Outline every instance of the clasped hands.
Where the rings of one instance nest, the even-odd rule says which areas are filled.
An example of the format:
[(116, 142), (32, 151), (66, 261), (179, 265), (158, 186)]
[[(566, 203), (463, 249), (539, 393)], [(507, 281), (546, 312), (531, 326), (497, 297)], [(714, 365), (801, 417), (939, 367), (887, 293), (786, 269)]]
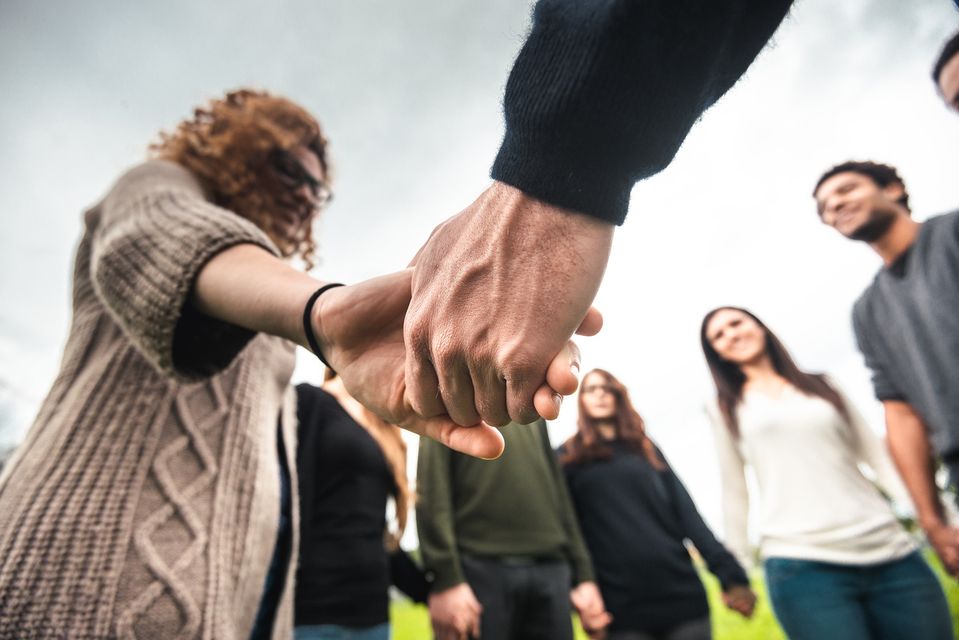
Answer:
[[(468, 584), (464, 582), (430, 595), (428, 603), (431, 620), (436, 640), (464, 640), (481, 637), (481, 620), (483, 608)], [(570, 592), (570, 603), (580, 618), (581, 625), (586, 633), (591, 639), (600, 640), (606, 636), (605, 630), (612, 620), (611, 615), (607, 612), (597, 584), (591, 581), (578, 583)]]
[(602, 326), (602, 316), (591, 305), (601, 281), (612, 243), (612, 224), (550, 205), (497, 181), (464, 211), (438, 226), (406, 270), (324, 293), (313, 308), (313, 327), (324, 354), (354, 397), (385, 420), (473, 456), (495, 459), (505, 447), (497, 427), (512, 421), (524, 424), (557, 417), (562, 397), (577, 390), (580, 355), (571, 335), (595, 335)]

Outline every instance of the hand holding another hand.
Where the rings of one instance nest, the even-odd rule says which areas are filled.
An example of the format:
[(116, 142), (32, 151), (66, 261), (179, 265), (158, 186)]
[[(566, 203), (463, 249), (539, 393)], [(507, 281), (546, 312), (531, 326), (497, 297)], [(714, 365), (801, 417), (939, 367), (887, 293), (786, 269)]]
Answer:
[(754, 611), (757, 598), (755, 594), (748, 585), (734, 585), (722, 593), (722, 598), (724, 603), (728, 608), (737, 612), (746, 618), (750, 618)]
[(955, 578), (959, 578), (959, 528), (942, 523), (934, 526), (930, 526), (925, 529), (926, 536), (947, 572)]
[[(404, 326), (407, 394), (413, 411), (426, 418), (446, 414), (458, 425), (488, 424), (500, 426), (512, 421), (527, 425), (555, 404), (555, 399), (545, 386), (547, 368), (575, 331), (587, 336), (597, 332), (603, 321), (591, 305), (601, 281), (611, 247), (614, 225), (542, 202), (507, 184), (496, 182), (465, 210), (437, 227), (414, 259), (412, 295)], [(564, 395), (575, 391), (575, 384), (550, 388)]]
[[(403, 336), (403, 323), (410, 297), (411, 269), (348, 286), (330, 289), (321, 296), (314, 307), (312, 317), (314, 332), (325, 356), (339, 375), (350, 394), (382, 419), (418, 434), (432, 438), (455, 450), (480, 458), (497, 458), (502, 452), (505, 443), (498, 430), (484, 423), (461, 426), (444, 413), (425, 418), (415, 412), (408, 397), (404, 368), (406, 352)], [(555, 419), (559, 412), (559, 393), (572, 394), (578, 386), (579, 351), (573, 341), (567, 341), (566, 346), (553, 358), (546, 373), (546, 383), (536, 393), (534, 401), (538, 411), (547, 419)], [(598, 330), (601, 319), (596, 311), (587, 317), (592, 329)]]
[(582, 627), (589, 637), (595, 640), (601, 640), (606, 634), (605, 630), (612, 620), (612, 616), (607, 612), (600, 592), (595, 582), (587, 581), (579, 584), (570, 592), (570, 601), (579, 616)]
[(434, 631), (437, 640), (467, 640), (480, 637), (480, 618), (482, 611), (482, 606), (477, 599), (468, 584), (464, 582), (452, 587), (430, 595), (428, 601), (430, 616)]

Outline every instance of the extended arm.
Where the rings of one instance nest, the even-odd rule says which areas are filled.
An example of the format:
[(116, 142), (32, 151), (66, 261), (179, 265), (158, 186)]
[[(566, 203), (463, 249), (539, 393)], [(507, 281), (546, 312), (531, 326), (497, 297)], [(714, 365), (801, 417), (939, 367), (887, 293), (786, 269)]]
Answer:
[(417, 477), (418, 502), (416, 508), (417, 528), (425, 570), (433, 575), (433, 585), (428, 602), (434, 630), (438, 639), (466, 640), (469, 634), (479, 636), (479, 622), (482, 608), (464, 577), (457, 545), (454, 521), (453, 484), (453, 462), (451, 452), (435, 442), (421, 439), (418, 458)]
[(494, 184), (463, 212), (438, 227), (416, 258), (412, 299), (404, 330), (407, 346), (406, 371), (412, 405), (424, 417), (447, 412), (462, 425), (481, 418), (490, 424), (529, 423), (542, 413), (533, 401), (550, 361), (586, 317), (604, 275), (615, 225), (624, 219), (633, 183), (667, 166), (695, 120), (741, 76), (783, 18), (791, 3), (787, 0), (540, 0), (534, 12), (532, 29), (509, 77), (505, 98), (506, 135), (492, 170)]
[(912, 498), (919, 522), (946, 568), (953, 575), (959, 575), (959, 532), (947, 524), (934, 475), (934, 462), (926, 426), (912, 407), (906, 401), (883, 401), (885, 413), (888, 443), (892, 457)]
[(715, 406), (709, 405), (707, 411), (712, 425), (718, 458), (722, 488), (724, 525), (726, 546), (731, 549), (742, 566), (748, 568), (752, 566), (751, 556), (748, 543), (748, 518), (749, 498), (745, 475), (745, 463), (733, 437)]
[(911, 497), (890, 455), (890, 450), (867, 424), (864, 418), (855, 405), (837, 388), (843, 400), (850, 418), (850, 424), (854, 437), (854, 447), (858, 460), (871, 468), (880, 487), (896, 502), (903, 505), (912, 505)]
[(683, 484), (669, 466), (664, 473), (664, 480), (669, 487), (685, 535), (695, 546), (702, 556), (710, 570), (719, 580), (725, 592), (735, 585), (749, 585), (749, 581), (743, 568), (730, 551), (725, 548), (716, 538), (703, 519), (694, 502)]

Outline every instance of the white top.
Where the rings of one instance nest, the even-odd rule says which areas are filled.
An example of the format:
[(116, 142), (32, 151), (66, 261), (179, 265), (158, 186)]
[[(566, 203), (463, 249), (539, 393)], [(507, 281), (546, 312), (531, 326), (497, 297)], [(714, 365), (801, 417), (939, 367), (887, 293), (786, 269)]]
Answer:
[(746, 566), (751, 566), (747, 533), (748, 495), (743, 466), (748, 463), (756, 472), (760, 496), (761, 557), (785, 557), (843, 564), (872, 564), (901, 558), (915, 549), (917, 544), (896, 520), (892, 508), (874, 484), (861, 473), (859, 463), (871, 468), (884, 491), (902, 504), (909, 504), (908, 494), (883, 443), (871, 430), (853, 405), (843, 395), (852, 423), (847, 423), (832, 404), (818, 397), (807, 395), (789, 384), (778, 399), (758, 392), (746, 392), (738, 408), (740, 439), (734, 439), (714, 403), (709, 406), (719, 457), (722, 482), (726, 544)]

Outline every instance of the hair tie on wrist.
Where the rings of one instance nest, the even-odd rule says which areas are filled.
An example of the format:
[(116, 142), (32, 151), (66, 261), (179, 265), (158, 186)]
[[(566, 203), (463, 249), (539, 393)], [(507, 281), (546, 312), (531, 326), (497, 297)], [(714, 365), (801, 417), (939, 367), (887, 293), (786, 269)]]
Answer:
[(303, 326), (305, 335), (308, 343), (311, 350), (326, 367), (332, 370), (332, 368), (323, 355), (313, 330), (311, 317), (313, 308), (320, 295), (333, 288), (344, 286), (342, 283), (331, 283), (323, 286), (313, 293), (308, 300), (305, 306), (303, 316)]

